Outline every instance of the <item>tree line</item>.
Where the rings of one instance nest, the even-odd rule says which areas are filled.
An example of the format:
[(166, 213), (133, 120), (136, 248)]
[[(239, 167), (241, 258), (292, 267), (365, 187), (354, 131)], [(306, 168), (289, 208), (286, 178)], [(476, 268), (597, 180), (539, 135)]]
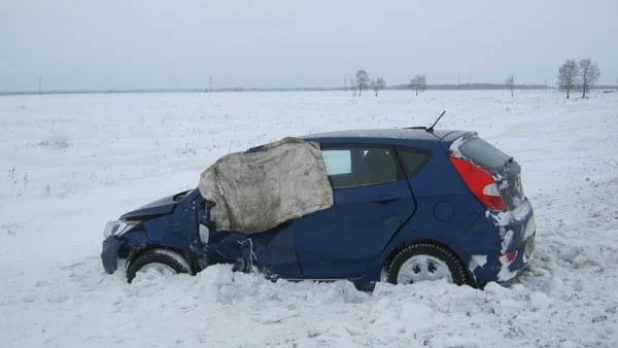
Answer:
[[(386, 87), (386, 81), (381, 77), (379, 77), (374, 80), (370, 80), (368, 73), (364, 70), (358, 70), (355, 75), (355, 77), (351, 81), (351, 87), (354, 96), (361, 96), (363, 91), (369, 88), (374, 90), (376, 98), (380, 91)], [(425, 90), (427, 85), (425, 75), (421, 74), (416, 74), (410, 81), (409, 88), (415, 91), (416, 96), (418, 96), (418, 92)]]
[[(600, 75), (600, 71), (597, 65), (588, 58), (577, 61), (574, 59), (567, 59), (563, 65), (559, 68), (557, 84), (559, 89), (566, 92), (566, 98), (569, 99), (571, 91), (579, 89), (582, 91), (582, 98), (586, 98), (586, 93), (595, 85)], [(514, 75), (510, 75), (505, 81), (505, 85), (510, 89), (511, 95), (513, 98), (513, 91), (515, 83)]]
[[(566, 98), (569, 99), (571, 91), (578, 90), (582, 90), (582, 98), (586, 98), (586, 93), (595, 85), (598, 80), (600, 73), (598, 66), (588, 58), (577, 61), (574, 59), (567, 59), (563, 65), (559, 68), (557, 85), (559, 89), (566, 92)], [(354, 96), (361, 96), (362, 92), (370, 88), (375, 92), (376, 98), (380, 91), (385, 88), (386, 84), (385, 80), (381, 76), (372, 81), (365, 70), (358, 70), (351, 82), (351, 87)], [(407, 87), (414, 91), (416, 96), (427, 88), (427, 80), (424, 74), (416, 74), (410, 81)], [(513, 75), (509, 75), (505, 81), (504, 84), (510, 92), (512, 97), (514, 96), (515, 79)]]
[(591, 87), (595, 85), (600, 75), (600, 71), (597, 65), (588, 58), (577, 61), (574, 59), (567, 59), (559, 69), (557, 86), (562, 90), (566, 92), (566, 98), (570, 99), (570, 92), (579, 88), (582, 92), (582, 98), (586, 98), (586, 92), (589, 91)]

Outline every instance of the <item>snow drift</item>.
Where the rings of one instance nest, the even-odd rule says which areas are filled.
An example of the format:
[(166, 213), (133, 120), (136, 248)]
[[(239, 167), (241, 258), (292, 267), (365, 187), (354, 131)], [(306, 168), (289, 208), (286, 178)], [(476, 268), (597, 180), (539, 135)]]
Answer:
[[(614, 347), (618, 339), (618, 181), (618, 93), (592, 94), (589, 99), (564, 100), (564, 94), (550, 91), (521, 91), (513, 98), (504, 91), (428, 92), (411, 99), (410, 92), (387, 91), (376, 97), (353, 98), (340, 92), (280, 93), (140, 94), (13, 96), (0, 97), (0, 311), (0, 347), (314, 347)], [(227, 266), (210, 267), (196, 276), (165, 276), (155, 273), (141, 274), (128, 286), (122, 271), (106, 276), (99, 258), (104, 223), (145, 202), (193, 187), (204, 165), (228, 153), (238, 151), (289, 135), (333, 130), (429, 125), (444, 107), (449, 110), (438, 127), (478, 131), (481, 136), (516, 158), (523, 168), (523, 184), (534, 207), (538, 233), (537, 248), (529, 270), (510, 288), (491, 283), (482, 291), (437, 282), (400, 287), (380, 283), (372, 294), (357, 291), (348, 281), (327, 283), (268, 281), (258, 274), (233, 274)], [(49, 139), (62, 139), (63, 146), (50, 146)]]

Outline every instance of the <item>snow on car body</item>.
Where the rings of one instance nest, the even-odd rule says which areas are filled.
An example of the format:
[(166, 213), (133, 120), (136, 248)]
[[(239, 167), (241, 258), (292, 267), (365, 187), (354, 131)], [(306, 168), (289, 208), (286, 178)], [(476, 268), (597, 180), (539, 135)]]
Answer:
[(309, 135), (301, 138), (320, 144), (328, 178), (333, 190), (334, 206), (285, 222), (270, 230), (248, 236), (230, 231), (217, 231), (211, 228), (205, 237), (203, 223), (208, 210), (206, 202), (197, 189), (162, 199), (120, 217), (119, 221), (108, 224), (102, 255), (104, 267), (109, 274), (116, 270), (118, 257), (127, 258), (127, 276), (130, 281), (145, 265), (158, 264), (170, 271), (195, 274), (212, 263), (250, 263), (272, 278), (325, 280), (348, 279), (363, 289), (371, 289), (376, 281), (385, 280), (395, 283), (412, 283), (423, 280), (444, 279), (460, 284), (482, 287), (490, 281), (509, 282), (526, 267), (534, 249), (535, 227), (532, 208), (521, 187), (520, 164), (471, 132), (419, 129), (385, 129), (345, 131)]

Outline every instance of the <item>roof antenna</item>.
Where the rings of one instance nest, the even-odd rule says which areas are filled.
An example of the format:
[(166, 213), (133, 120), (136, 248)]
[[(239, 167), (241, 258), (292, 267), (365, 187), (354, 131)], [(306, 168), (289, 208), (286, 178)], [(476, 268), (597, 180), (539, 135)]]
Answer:
[(444, 110), (437, 119), (430, 127), (425, 130), (428, 132), (429, 132), (433, 133), (434, 129), (434, 128), (436, 125), (445, 114), (446, 112), (446, 110)]

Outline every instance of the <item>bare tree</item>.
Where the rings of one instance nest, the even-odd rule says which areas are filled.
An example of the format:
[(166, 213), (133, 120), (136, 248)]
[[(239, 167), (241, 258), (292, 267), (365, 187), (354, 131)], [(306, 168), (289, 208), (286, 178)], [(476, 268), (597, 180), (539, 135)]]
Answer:
[(353, 93), (353, 96), (356, 96), (357, 94), (357, 84), (355, 79), (354, 78), (350, 78), (349, 83), (350, 81), (350, 87)]
[(566, 92), (566, 98), (569, 99), (570, 95), (570, 91), (574, 89), (578, 79), (578, 73), (577, 62), (573, 59), (569, 59), (560, 67), (559, 71), (557, 84), (560, 89)]
[(513, 99), (513, 97), (514, 96), (513, 91), (515, 82), (514, 77), (515, 76), (511, 75), (510, 76), (509, 75), (505, 81), (506, 86), (510, 89), (511, 95)]
[(599, 77), (600, 73), (598, 66), (593, 62), (589, 59), (583, 59), (578, 62), (579, 68), (579, 74), (581, 78), (580, 83), (581, 81), (582, 92), (583, 90), (582, 98), (585, 98), (586, 94), (586, 91), (589, 91), (591, 87), (595, 84)]
[(419, 74), (417, 74), (411, 79), (410, 84), (411, 89), (415, 90), (415, 95), (418, 96), (418, 92), (420, 91), (424, 91), (426, 88), (426, 80), (425, 75)]
[(377, 78), (376, 80), (372, 81), (371, 82), (371, 87), (374, 91), (375, 92), (375, 96), (377, 97), (380, 90), (384, 89), (385, 85), (386, 85), (384, 79), (382, 78)]
[(364, 70), (358, 70), (355, 76), (356, 76), (355, 85), (358, 90), (358, 96), (361, 96), (363, 90), (367, 89), (367, 88), (369, 84), (369, 77), (366, 71)]

